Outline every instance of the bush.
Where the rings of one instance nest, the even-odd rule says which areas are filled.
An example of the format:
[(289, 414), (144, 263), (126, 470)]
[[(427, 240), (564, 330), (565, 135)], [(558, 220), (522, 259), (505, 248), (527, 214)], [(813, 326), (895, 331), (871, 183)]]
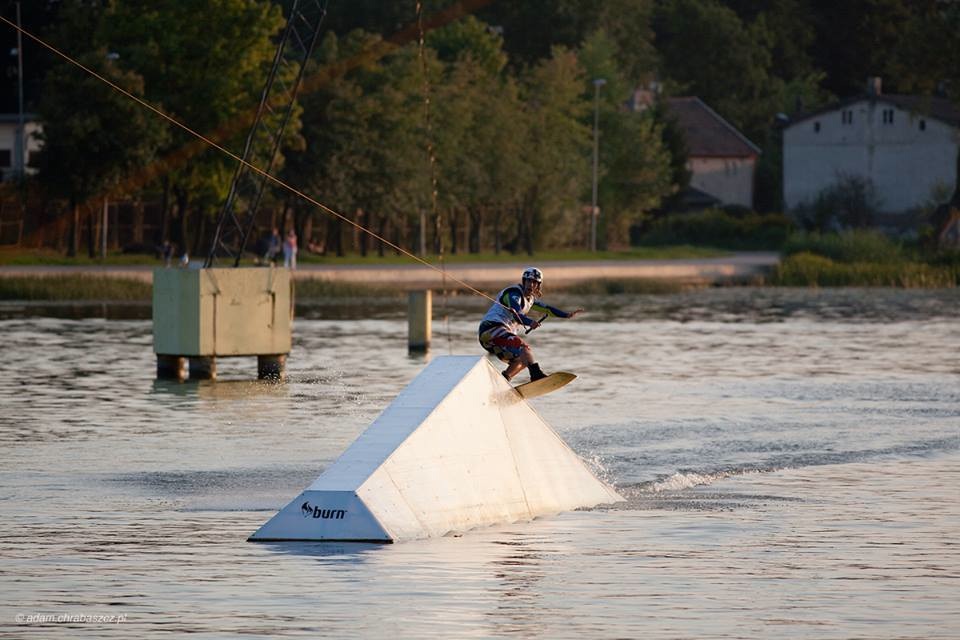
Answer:
[(942, 250), (930, 256), (926, 260), (927, 263), (935, 266), (949, 267), (960, 272), (960, 250)]
[(838, 262), (826, 257), (806, 252), (800, 252), (785, 258), (775, 270), (771, 278), (771, 284), (782, 286), (874, 286), (916, 288), (952, 287), (957, 285), (960, 271), (947, 267), (938, 267), (921, 263), (899, 262), (858, 262), (850, 263)]
[(719, 210), (707, 210), (701, 212), (669, 215), (654, 222), (648, 232), (639, 238), (639, 244), (648, 246), (690, 244), (736, 250), (778, 249), (784, 244), (792, 229), (792, 222), (784, 214), (770, 214), (744, 213), (738, 210), (736, 216)]
[(297, 301), (312, 300), (324, 300), (332, 298), (348, 298), (381, 297), (400, 298), (405, 295), (403, 289), (370, 283), (341, 282), (308, 278), (294, 280), (294, 294)]
[(823, 234), (816, 232), (792, 234), (783, 247), (783, 255), (789, 256), (801, 253), (808, 253), (823, 256), (837, 262), (846, 263), (868, 262), (872, 263), (899, 262), (904, 259), (902, 246), (881, 233), (870, 230), (853, 230), (845, 232)]
[(863, 228), (871, 225), (881, 205), (875, 185), (870, 179), (856, 175), (839, 175), (835, 182), (821, 191), (812, 204), (808, 203), (797, 208), (795, 212), (804, 228), (823, 231), (832, 229)]
[(0, 300), (19, 300), (36, 301), (69, 300), (150, 301), (152, 294), (152, 288), (150, 283), (137, 280), (105, 277), (78, 275), (62, 275), (58, 276), (20, 276), (0, 277)]

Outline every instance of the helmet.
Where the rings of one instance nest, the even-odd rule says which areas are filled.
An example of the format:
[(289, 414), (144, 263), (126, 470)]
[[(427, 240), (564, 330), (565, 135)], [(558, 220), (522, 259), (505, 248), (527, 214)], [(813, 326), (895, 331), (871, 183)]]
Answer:
[(543, 279), (543, 275), (541, 271), (537, 268), (533, 267), (528, 267), (523, 271), (522, 278), (524, 280), (532, 280), (538, 283), (542, 283)]

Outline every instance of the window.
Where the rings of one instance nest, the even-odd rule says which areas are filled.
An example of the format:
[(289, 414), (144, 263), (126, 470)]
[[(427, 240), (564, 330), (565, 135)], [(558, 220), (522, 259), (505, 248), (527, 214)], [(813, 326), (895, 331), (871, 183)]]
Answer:
[(882, 114), (883, 124), (893, 124), (894, 120), (894, 109), (884, 109)]
[(12, 166), (12, 151), (9, 149), (0, 149), (0, 167), (6, 168)]
[(821, 128), (821, 125), (819, 121), (815, 121), (814, 123), (814, 127), (813, 128), (815, 133), (819, 133)]
[(842, 110), (842, 124), (852, 124), (853, 120), (853, 110)]
[(926, 121), (922, 118), (919, 122), (919, 130), (924, 131), (926, 128)]

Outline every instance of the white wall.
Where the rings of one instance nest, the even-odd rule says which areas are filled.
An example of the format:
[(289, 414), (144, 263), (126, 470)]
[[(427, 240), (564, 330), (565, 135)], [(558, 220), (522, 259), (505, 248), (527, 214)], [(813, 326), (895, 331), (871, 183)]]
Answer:
[[(813, 201), (822, 190), (835, 182), (841, 174), (861, 176), (871, 179), (876, 187), (881, 211), (891, 213), (902, 212), (928, 204), (937, 186), (944, 187), (951, 193), (954, 185), (958, 142), (957, 131), (936, 119), (913, 115), (886, 102), (866, 100), (801, 121), (785, 129), (783, 146), (784, 164), (784, 200), (788, 210)], [(884, 122), (883, 110), (893, 110), (893, 123)], [(852, 122), (844, 124), (842, 113), (845, 109), (852, 111)], [(919, 128), (922, 120), (926, 129)]]
[[(9, 150), (11, 158), (10, 166), (0, 166), (0, 174), (5, 175), (11, 171), (16, 163), (15, 153), (16, 147), (17, 123), (2, 122), (0, 125), (0, 149)], [(43, 144), (32, 134), (39, 133), (42, 129), (38, 123), (34, 122), (25, 122), (25, 139), (27, 150), (27, 155), (26, 159), (29, 163), (30, 154), (38, 152)], [(35, 173), (35, 170), (28, 168), (27, 173)]]
[(687, 165), (691, 172), (690, 185), (697, 189), (715, 197), (725, 204), (735, 204), (752, 208), (753, 204), (754, 158), (716, 158), (694, 157), (689, 160)]

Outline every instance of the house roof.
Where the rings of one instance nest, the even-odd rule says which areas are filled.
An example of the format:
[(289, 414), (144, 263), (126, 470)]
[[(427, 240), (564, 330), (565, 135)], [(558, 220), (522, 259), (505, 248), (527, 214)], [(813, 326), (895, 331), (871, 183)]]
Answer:
[(842, 109), (858, 102), (871, 100), (888, 104), (912, 113), (935, 119), (955, 127), (960, 127), (960, 109), (949, 99), (938, 97), (895, 94), (863, 94), (832, 103), (821, 108), (793, 116), (787, 127), (827, 113)]
[(680, 199), (684, 207), (688, 209), (702, 209), (719, 206), (723, 204), (722, 200), (697, 188), (688, 185), (680, 193)]
[(666, 99), (667, 112), (676, 118), (685, 138), (690, 157), (754, 157), (760, 154), (760, 149), (717, 113), (697, 97), (675, 97)]

